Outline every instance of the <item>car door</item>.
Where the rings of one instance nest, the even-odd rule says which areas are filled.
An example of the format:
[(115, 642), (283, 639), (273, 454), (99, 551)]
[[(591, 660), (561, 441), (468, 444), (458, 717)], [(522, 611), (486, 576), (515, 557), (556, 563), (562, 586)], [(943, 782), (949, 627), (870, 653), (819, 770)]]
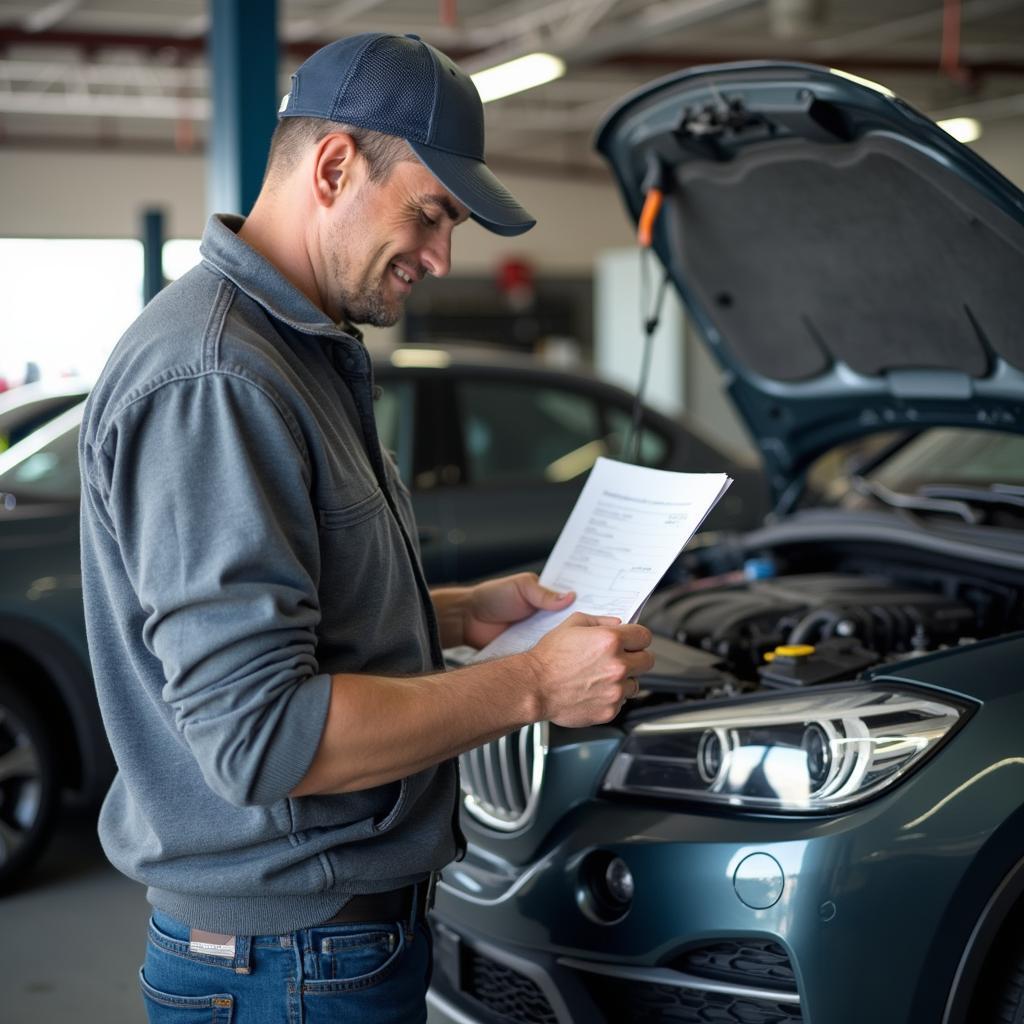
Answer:
[(379, 389), (374, 412), (381, 444), (394, 456), (402, 481), (410, 489), (418, 530), (418, 538), (425, 575), (432, 584), (455, 579), (455, 553), (448, 537), (451, 526), (444, 521), (445, 508), (437, 486), (443, 475), (442, 432), (439, 428), (438, 408), (444, 404), (440, 395), (441, 385), (436, 372), (388, 366), (375, 374)]
[(445, 506), (445, 517), (455, 552), (457, 578), (470, 579), (545, 560), (581, 490), (587, 474), (598, 455), (606, 454), (604, 438), (606, 432), (600, 400), (586, 391), (585, 382), (552, 375), (472, 370), (464, 367), (452, 370), (446, 382), (449, 392), (448, 404), (458, 431), (452, 436), (458, 447), (448, 455), (448, 477), (439, 487)]

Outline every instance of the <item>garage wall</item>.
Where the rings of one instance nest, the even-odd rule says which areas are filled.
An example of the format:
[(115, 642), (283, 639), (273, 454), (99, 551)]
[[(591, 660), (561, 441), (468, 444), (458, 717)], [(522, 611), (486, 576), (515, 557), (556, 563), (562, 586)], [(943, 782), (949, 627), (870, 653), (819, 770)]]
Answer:
[[(11, 150), (0, 152), (0, 175), (6, 200), (0, 205), (0, 237), (136, 237), (141, 209), (152, 203), (167, 210), (169, 237), (199, 237), (205, 222), (205, 172), (203, 158), (196, 156)], [(455, 237), (455, 268), (460, 273), (492, 268), (500, 258), (510, 254), (525, 255), (542, 271), (590, 272), (597, 251), (630, 243), (631, 234), (620, 200), (610, 184), (502, 173), (502, 179), (539, 220), (538, 227), (520, 239), (505, 239), (490, 235), (474, 223), (461, 228)]]

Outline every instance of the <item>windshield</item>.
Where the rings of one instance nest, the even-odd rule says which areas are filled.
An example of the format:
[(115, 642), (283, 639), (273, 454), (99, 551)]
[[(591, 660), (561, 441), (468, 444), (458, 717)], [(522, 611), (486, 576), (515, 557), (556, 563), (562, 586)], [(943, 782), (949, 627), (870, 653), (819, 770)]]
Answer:
[[(973, 503), (984, 500), (1020, 506), (1019, 494), (1024, 485), (1024, 436), (998, 431), (955, 427), (929, 428), (915, 436), (897, 431), (881, 433), (841, 446), (816, 461), (809, 472), (807, 499), (812, 504), (836, 505), (847, 508), (865, 507), (892, 495), (948, 497)], [(905, 506), (927, 511), (927, 507)]]
[(0, 492), (12, 494), (18, 499), (32, 499), (39, 500), (76, 498), (80, 492), (77, 444), (83, 403), (53, 420), (22, 441), (0, 455)]
[(996, 484), (1015, 486), (1024, 485), (1024, 436), (981, 429), (933, 428), (915, 438), (867, 474), (868, 478), (894, 490), (912, 493), (924, 485), (949, 484), (986, 488)]

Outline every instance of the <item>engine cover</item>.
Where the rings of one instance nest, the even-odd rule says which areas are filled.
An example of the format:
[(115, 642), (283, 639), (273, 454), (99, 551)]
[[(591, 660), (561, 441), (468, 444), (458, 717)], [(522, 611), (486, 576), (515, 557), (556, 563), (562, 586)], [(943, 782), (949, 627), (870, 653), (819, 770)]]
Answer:
[(643, 620), (653, 631), (714, 654), (739, 675), (750, 679), (762, 662), (763, 655), (780, 645), (815, 644), (833, 638), (854, 639), (881, 658), (906, 651), (931, 649), (973, 634), (978, 620), (971, 606), (930, 591), (905, 587), (881, 576), (825, 573), (795, 575), (710, 588), (705, 581), (690, 581), (664, 591), (651, 601)]

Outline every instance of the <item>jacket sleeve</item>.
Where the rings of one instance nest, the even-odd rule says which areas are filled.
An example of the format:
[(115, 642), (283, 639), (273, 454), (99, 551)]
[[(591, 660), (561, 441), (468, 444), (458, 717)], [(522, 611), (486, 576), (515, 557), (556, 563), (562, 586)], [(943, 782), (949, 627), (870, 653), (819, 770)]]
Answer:
[(304, 776), (319, 743), (329, 702), (330, 676), (319, 673), (316, 656), (320, 562), (316, 515), (310, 497), (310, 472), (300, 432), (287, 412), (257, 381), (220, 371), (165, 382), (118, 413), (101, 446), (108, 479), (106, 504), (125, 567), (139, 602), (144, 645), (161, 663), (165, 680), (161, 695), (211, 789), (236, 806), (271, 804), (285, 797)]

